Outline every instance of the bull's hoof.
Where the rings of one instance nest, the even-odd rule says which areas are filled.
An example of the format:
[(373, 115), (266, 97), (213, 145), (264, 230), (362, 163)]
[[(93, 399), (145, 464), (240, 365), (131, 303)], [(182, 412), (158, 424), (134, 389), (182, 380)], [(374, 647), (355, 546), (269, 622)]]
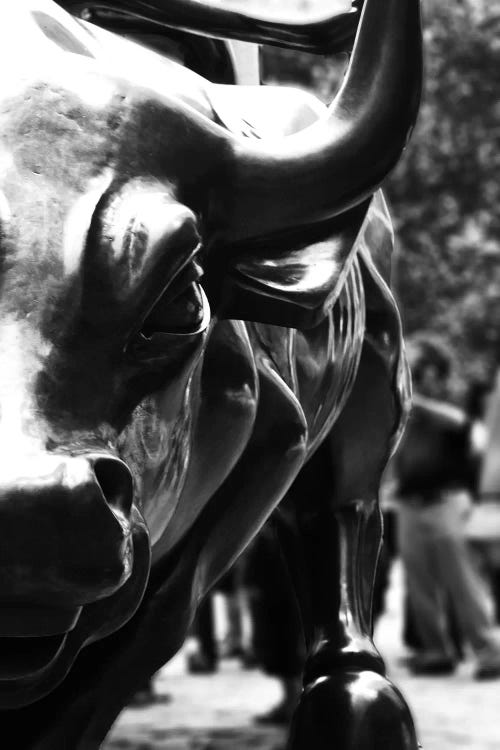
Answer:
[(375, 672), (363, 671), (359, 672), (339, 672), (329, 677), (318, 679), (305, 689), (292, 724), (288, 750), (418, 750), (419, 746), (416, 736), (413, 721), (407, 705), (399, 690), (388, 680)]

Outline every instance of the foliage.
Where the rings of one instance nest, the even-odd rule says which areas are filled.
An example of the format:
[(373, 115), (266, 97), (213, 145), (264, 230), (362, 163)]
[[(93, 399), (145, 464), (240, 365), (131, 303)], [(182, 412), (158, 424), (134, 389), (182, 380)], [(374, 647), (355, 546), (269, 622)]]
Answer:
[[(488, 375), (500, 353), (500, 102), (498, 80), (500, 65), (500, 12), (484, 0), (456, 0), (451, 4), (428, 0), (425, 9), (426, 84), (418, 124), (411, 143), (398, 167), (386, 185), (394, 216), (399, 248), (395, 279), (406, 331), (410, 333), (426, 329), (440, 334), (454, 350), (464, 378)], [(313, 87), (322, 98), (330, 99), (337, 84), (340, 70), (338, 61), (316, 57), (312, 65), (310, 55), (294, 57), (295, 74), (302, 84)], [(281, 78), (287, 79), (287, 56), (280, 51), (266, 53), (267, 66), (276, 78), (276, 68), (281, 66)]]
[(418, 124), (413, 143), (386, 187), (392, 204), (400, 247), (397, 269), (397, 286), (408, 333), (424, 328), (433, 330), (448, 338), (460, 358), (465, 376), (486, 375), (500, 351), (500, 139), (500, 104), (497, 81), (500, 58), (500, 46), (494, 32), (494, 19), (479, 12), (478, 5), (465, 1), (447, 5), (437, 4), (428, 9), (425, 34), (426, 62), (426, 85)]

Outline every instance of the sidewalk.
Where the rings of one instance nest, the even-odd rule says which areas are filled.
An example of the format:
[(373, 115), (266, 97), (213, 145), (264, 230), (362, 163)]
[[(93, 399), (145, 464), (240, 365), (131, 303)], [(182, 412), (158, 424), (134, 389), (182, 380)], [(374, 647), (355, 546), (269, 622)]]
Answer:
[[(180, 654), (158, 676), (157, 689), (160, 694), (172, 694), (172, 703), (145, 709), (128, 710), (124, 712), (104, 748), (110, 750), (277, 750), (283, 749), (284, 738), (281, 731), (256, 727), (252, 724), (252, 716), (268, 709), (280, 697), (276, 681), (262, 675), (256, 670), (242, 671), (235, 662), (223, 662), (221, 671), (213, 677), (193, 677), (185, 674), (184, 657)], [(500, 750), (500, 680), (480, 683), (471, 680), (472, 664), (466, 663), (451, 677), (426, 678), (409, 676), (397, 662), (404, 652), (400, 639), (401, 603), (401, 580), (399, 567), (395, 566), (385, 614), (377, 628), (376, 642), (386, 660), (390, 677), (403, 692), (413, 712), (424, 750)]]

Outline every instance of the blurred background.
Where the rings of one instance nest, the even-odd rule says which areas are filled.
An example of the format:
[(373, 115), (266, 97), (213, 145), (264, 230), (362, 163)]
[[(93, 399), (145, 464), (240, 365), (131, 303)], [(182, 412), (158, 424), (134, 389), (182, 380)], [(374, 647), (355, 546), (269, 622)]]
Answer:
[[(500, 68), (500, 4), (498, 0), (424, 0), (426, 67), (425, 91), (417, 128), (403, 159), (385, 186), (395, 226), (397, 246), (392, 277), (412, 360), (419, 373), (415, 385), (417, 397), (422, 396), (421, 416), (425, 430), (414, 429), (416, 442), (429, 441), (427, 455), (414, 470), (428, 482), (414, 482), (396, 458), (390, 469), (382, 494), (386, 528), (386, 544), (378, 590), (376, 642), (387, 662), (389, 673), (404, 693), (412, 709), (425, 750), (498, 750), (500, 743), (497, 715), (500, 692), (500, 641), (498, 634), (500, 590), (500, 508), (498, 504), (500, 451), (500, 390), (497, 386), (500, 340), (500, 107), (498, 72)], [(283, 747), (287, 716), (273, 722), (272, 710), (282, 707), (287, 688), (282, 677), (265, 675), (255, 650), (255, 616), (258, 585), (247, 573), (252, 564), (251, 556), (227, 579), (204, 613), (183, 652), (166, 668), (122, 716), (105, 748), (197, 750), (276, 750)], [(461, 605), (450, 600), (445, 628), (446, 652), (438, 656), (420, 637), (423, 626), (411, 611), (412, 580), (425, 596), (422, 570), (412, 568), (411, 555), (424, 555), (425, 548), (407, 550), (398, 518), (426, 528), (451, 544), (461, 563), (452, 575), (445, 564), (443, 588), (451, 575), (465, 587)], [(346, 60), (265, 47), (262, 51), (264, 82), (297, 85), (315, 93), (323, 102), (330, 102), (345, 70)], [(224, 0), (225, 5), (290, 16), (331, 12), (333, 0)], [(488, 631), (487, 647), (465, 628), (461, 606), (471, 594), (467, 616), (482, 618), (482, 632)], [(434, 418), (439, 404), (452, 408), (443, 422)], [(411, 437), (401, 448), (413, 457)]]

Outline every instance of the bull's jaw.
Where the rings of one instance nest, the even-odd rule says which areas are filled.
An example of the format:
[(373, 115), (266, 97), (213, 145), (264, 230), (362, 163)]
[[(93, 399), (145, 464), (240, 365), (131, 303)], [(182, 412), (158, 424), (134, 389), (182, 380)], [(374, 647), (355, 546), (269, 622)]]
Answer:
[[(14, 679), (0, 679), (0, 710), (20, 708), (39, 700), (54, 690), (67, 675), (82, 647), (94, 641), (107, 636), (121, 627), (132, 617), (141, 603), (149, 574), (150, 560), (150, 547), (148, 530), (138, 509), (134, 506), (131, 519), (133, 544), (134, 562), (132, 575), (115, 595), (84, 607), (76, 624), (68, 633), (61, 635), (61, 642), (58, 649), (52, 655), (43, 643), (41, 649), (45, 648), (50, 660), (36, 669), (29, 667), (25, 676)], [(36, 647), (35, 639), (30, 639), (32, 646)]]

